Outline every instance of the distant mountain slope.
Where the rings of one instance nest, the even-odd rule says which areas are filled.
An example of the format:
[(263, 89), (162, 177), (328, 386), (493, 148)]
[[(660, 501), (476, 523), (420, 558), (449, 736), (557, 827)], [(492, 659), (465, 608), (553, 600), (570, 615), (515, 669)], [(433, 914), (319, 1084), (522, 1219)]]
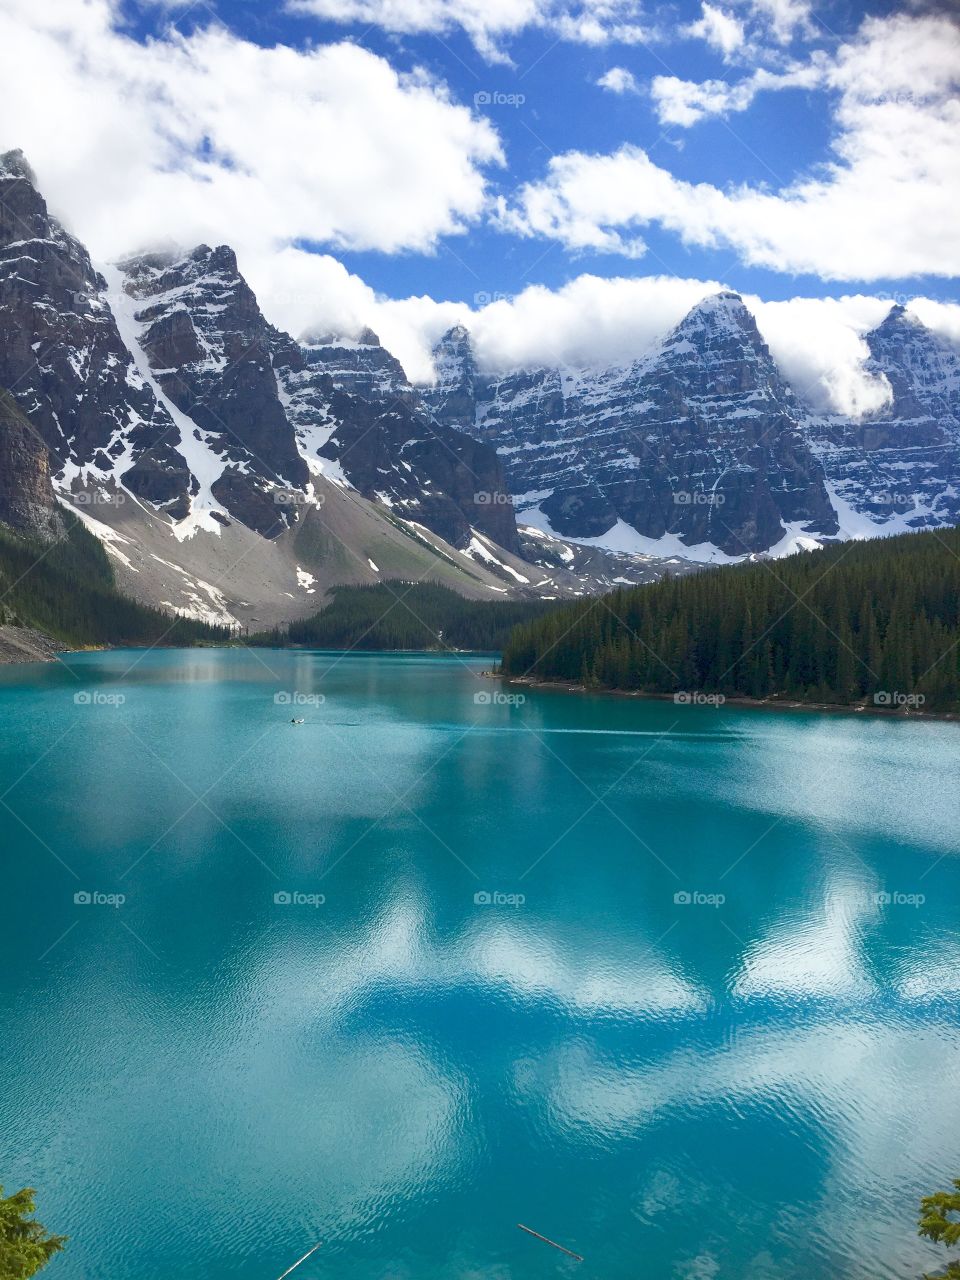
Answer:
[[(510, 551), (518, 550), (516, 527), (495, 450), (468, 435), (433, 423), (399, 365), (368, 331), (362, 343), (330, 338), (301, 345), (266, 321), (229, 248), (201, 246), (186, 255), (149, 255), (124, 261), (116, 278), (115, 304), (129, 347), (144, 356), (162, 395), (193, 423), (193, 471), (203, 506), (215, 518), (229, 516), (271, 538), (296, 521), (300, 507), (310, 505), (314, 475), (351, 486), (364, 496), (430, 528), (455, 547), (467, 547), (476, 528)], [(302, 501), (276, 502), (284, 486), (299, 491)]]
[(460, 594), (438, 585), (395, 582), (366, 587), (339, 587), (334, 590), (329, 604), (321, 612), (291, 624), (285, 632), (277, 632), (271, 639), (276, 643), (340, 649), (499, 650), (513, 627), (541, 616), (558, 605), (536, 600), (480, 601), (464, 599)]
[(438, 415), (496, 443), (506, 458), (511, 489), (525, 501), (535, 501), (534, 524), (540, 513), (561, 536), (598, 538), (621, 522), (651, 541), (667, 536), (690, 547), (708, 544), (732, 556), (767, 550), (783, 540), (786, 529), (809, 525), (826, 534), (838, 532), (821, 466), (802, 435), (803, 409), (778, 371), (750, 313), (736, 294), (724, 293), (700, 302), (657, 350), (627, 368), (582, 372), (555, 370), (524, 371), (499, 380), (480, 377), (462, 330), (449, 332), (437, 352), (440, 380), (428, 397)]

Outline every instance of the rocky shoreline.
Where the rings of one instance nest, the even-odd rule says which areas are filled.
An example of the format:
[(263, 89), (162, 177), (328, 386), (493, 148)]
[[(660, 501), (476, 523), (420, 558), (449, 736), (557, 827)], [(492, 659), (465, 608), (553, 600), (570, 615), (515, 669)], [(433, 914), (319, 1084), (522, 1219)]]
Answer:
[[(916, 707), (891, 708), (872, 704), (839, 704), (804, 702), (793, 699), (753, 699), (745, 697), (724, 697), (722, 703), (713, 708), (719, 710), (721, 705), (749, 709), (788, 712), (810, 712), (876, 716), (906, 720), (935, 720), (960, 721), (960, 713), (929, 711)], [(579, 682), (538, 680), (528, 676), (511, 677), (497, 672), (482, 672), (484, 676), (502, 680), (508, 685), (549, 691), (629, 699), (674, 702), (675, 694), (613, 689), (590, 688)], [(677, 703), (678, 706), (686, 707), (692, 703)]]
[(1, 625), (0, 630), (0, 664), (8, 664), (25, 662), (54, 661), (59, 653), (68, 652), (68, 646), (37, 630), (9, 625)]

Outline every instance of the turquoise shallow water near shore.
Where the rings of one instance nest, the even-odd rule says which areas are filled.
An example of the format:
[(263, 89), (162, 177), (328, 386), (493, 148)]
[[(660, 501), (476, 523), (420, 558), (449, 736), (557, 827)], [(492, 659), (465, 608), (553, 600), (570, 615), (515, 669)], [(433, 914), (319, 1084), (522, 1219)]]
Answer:
[[(61, 1280), (271, 1280), (322, 1238), (297, 1280), (516, 1280), (575, 1275), (615, 1280), (893, 1280), (935, 1268), (941, 1256), (914, 1236), (918, 1197), (960, 1174), (960, 729), (956, 725), (678, 706), (525, 690), (519, 706), (477, 675), (489, 658), (225, 651), (74, 654), (60, 664), (0, 671), (3, 895), (0, 904), (0, 1178), (39, 1187), (42, 1220), (72, 1241), (44, 1275)], [(516, 1230), (521, 1221), (585, 1256), (579, 1264)]]

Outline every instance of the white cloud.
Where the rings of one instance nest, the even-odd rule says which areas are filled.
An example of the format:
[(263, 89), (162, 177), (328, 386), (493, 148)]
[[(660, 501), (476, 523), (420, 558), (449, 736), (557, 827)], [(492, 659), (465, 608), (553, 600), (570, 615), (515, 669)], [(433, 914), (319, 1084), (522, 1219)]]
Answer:
[(709, 45), (728, 57), (743, 45), (745, 37), (742, 23), (730, 13), (703, 1), (701, 18), (688, 26), (685, 30), (685, 34), (705, 40)]
[(923, 324), (932, 329), (948, 342), (960, 348), (960, 305), (938, 299), (916, 298), (909, 302), (909, 308)]
[(815, 88), (824, 84), (826, 72), (822, 55), (816, 54), (807, 62), (776, 73), (760, 67), (751, 75), (731, 84), (725, 80), (710, 80), (702, 82), (686, 81), (673, 76), (656, 76), (651, 83), (651, 93), (660, 122), (688, 128), (706, 117), (716, 115), (723, 116), (748, 109), (760, 92), (797, 88)]
[[(817, 410), (859, 417), (882, 408), (890, 399), (890, 389), (885, 380), (868, 374), (862, 366), (870, 353), (862, 336), (881, 322), (891, 307), (890, 301), (860, 295), (832, 299), (794, 298), (786, 301), (766, 302), (754, 296), (744, 299), (757, 318), (758, 327), (783, 373), (799, 395)], [(953, 309), (960, 319), (960, 306)]]
[(481, 54), (492, 60), (509, 60), (503, 49), (503, 42), (529, 28), (541, 28), (564, 40), (599, 46), (610, 42), (635, 43), (651, 38), (651, 31), (643, 19), (643, 7), (639, 0), (288, 0), (288, 8), (293, 12), (331, 22), (346, 24), (364, 23), (400, 34), (427, 33), (441, 35), (460, 29), (467, 34)]
[[(292, 249), (278, 272), (276, 257), (262, 264), (262, 269), (248, 272), (269, 318), (277, 319), (270, 307), (276, 302), (294, 330), (315, 327), (354, 335), (366, 324), (375, 329), (386, 347), (395, 353), (413, 380), (424, 381), (432, 376), (431, 348), (449, 327), (461, 323), (471, 331), (481, 367), (491, 371), (553, 365), (596, 366), (630, 363), (668, 332), (696, 302), (723, 287), (720, 282), (653, 277), (605, 279), (583, 274), (556, 290), (535, 284), (515, 296), (472, 307), (466, 303), (437, 301), (427, 296), (399, 299), (381, 298), (332, 259), (300, 261), (308, 256)], [(309, 286), (299, 299), (295, 290), (305, 279), (320, 285), (315, 291)], [(292, 298), (298, 305), (295, 325), (289, 309)]]
[(241, 253), (300, 239), (353, 248), (432, 250), (441, 236), (458, 232), (481, 215), (486, 200), (484, 168), (503, 159), (494, 127), (451, 101), (444, 87), (421, 72), (399, 75), (388, 62), (351, 43), (305, 49), (254, 46), (217, 26), (137, 44), (118, 29), (117, 10), (106, 0), (4, 1), (0, 19), (0, 146), (24, 148), (52, 205), (101, 258), (171, 235), (185, 242), (230, 240)]
[[(481, 366), (491, 372), (542, 366), (596, 367), (628, 364), (654, 347), (699, 300), (726, 287), (723, 282), (660, 276), (612, 279), (583, 274), (557, 290), (532, 285), (519, 294), (478, 307), (420, 297), (387, 300), (334, 260), (292, 249), (243, 265), (268, 317), (292, 331), (315, 328), (354, 335), (370, 324), (416, 382), (432, 377), (431, 349), (445, 330), (457, 323), (470, 329)], [(834, 299), (797, 298), (773, 302), (745, 294), (744, 299), (785, 376), (814, 410), (857, 416), (882, 408), (890, 393), (887, 385), (863, 369), (869, 351), (862, 337), (882, 321), (892, 301), (858, 294)], [(910, 310), (942, 337), (960, 348), (960, 305), (919, 298), (910, 301)]]
[[(642, 149), (626, 144), (609, 156), (570, 152), (552, 158), (545, 179), (523, 186), (513, 204), (499, 203), (500, 224), (520, 234), (552, 236), (569, 247), (642, 256), (645, 246), (638, 232), (654, 223), (676, 232), (684, 243), (711, 248), (731, 246), (747, 264), (841, 280), (960, 275), (960, 168), (956, 141), (960, 130), (960, 25), (944, 17), (899, 17), (866, 20), (856, 39), (841, 47), (830, 67), (818, 71), (840, 95), (835, 115), (834, 159), (809, 176), (785, 183), (776, 191), (746, 184), (725, 191), (709, 183), (690, 183), (657, 166)], [(721, 89), (706, 89), (701, 103), (685, 101), (671, 83), (661, 86), (661, 104), (674, 115), (731, 108)]]
[(749, 14), (768, 30), (775, 40), (782, 44), (787, 44), (798, 36), (811, 34), (813, 30), (811, 17), (813, 9), (812, 0), (737, 0), (745, 7)]
[(640, 93), (640, 87), (633, 74), (625, 68), (617, 66), (611, 68), (596, 81), (598, 87), (604, 88), (619, 95)]

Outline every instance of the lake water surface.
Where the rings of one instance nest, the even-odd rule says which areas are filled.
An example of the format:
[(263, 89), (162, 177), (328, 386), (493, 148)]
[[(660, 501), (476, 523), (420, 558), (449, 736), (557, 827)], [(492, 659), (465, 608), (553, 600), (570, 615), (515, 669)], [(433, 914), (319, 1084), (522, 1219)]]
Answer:
[[(40, 1218), (72, 1241), (45, 1273), (52, 1280), (273, 1280), (320, 1239), (325, 1243), (295, 1274), (296, 1280), (537, 1280), (560, 1275), (625, 1280), (907, 1280), (942, 1261), (914, 1232), (918, 1197), (960, 1175), (960, 727), (849, 716), (785, 714), (528, 691), (522, 706), (495, 701), (500, 685), (477, 677), (485, 658), (220, 651), (113, 652), (0, 672), (0, 1181), (39, 1188)], [(585, 1257), (579, 1264), (516, 1229), (521, 1221)]]

